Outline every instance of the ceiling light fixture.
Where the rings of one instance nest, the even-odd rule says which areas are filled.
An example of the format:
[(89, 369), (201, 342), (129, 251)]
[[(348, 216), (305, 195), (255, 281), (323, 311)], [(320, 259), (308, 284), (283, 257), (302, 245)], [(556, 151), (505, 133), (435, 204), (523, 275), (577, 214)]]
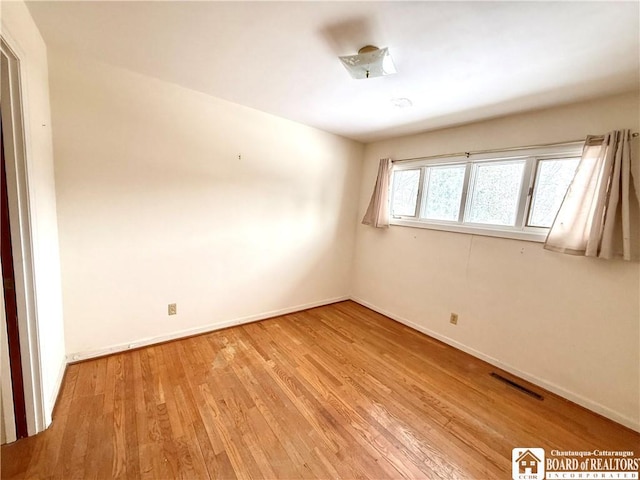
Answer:
[(343, 56), (339, 57), (342, 63), (349, 72), (352, 77), (356, 79), (361, 79), (378, 77), (396, 73), (396, 69), (387, 47), (381, 49), (374, 46), (368, 45), (360, 49), (357, 55)]

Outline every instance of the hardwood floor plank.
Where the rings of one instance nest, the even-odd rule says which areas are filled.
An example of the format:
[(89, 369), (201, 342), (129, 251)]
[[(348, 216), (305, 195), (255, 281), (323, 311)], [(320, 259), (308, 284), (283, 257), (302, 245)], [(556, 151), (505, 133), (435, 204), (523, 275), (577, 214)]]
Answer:
[(222, 442), (223, 447), (229, 461), (230, 462), (237, 477), (241, 479), (250, 478), (260, 478), (259, 468), (253, 459), (244, 454), (246, 450), (244, 444), (236, 438), (232, 431), (229, 430), (225, 421), (222, 417), (222, 413), (209, 385), (206, 383), (199, 386), (200, 395), (204, 401), (206, 406), (211, 413), (210, 418)]
[(266, 438), (273, 439), (268, 445), (277, 451), (273, 455), (282, 459), (282, 465), (288, 466), (288, 477), (300, 478), (302, 473), (299, 467), (305, 462), (300, 446), (305, 445), (305, 440), (290, 426), (289, 421), (285, 422), (279, 413), (283, 411), (282, 403), (278, 401), (278, 397), (271, 392), (267, 391), (263, 388), (265, 380), (254, 377), (249, 368), (245, 367), (238, 373), (248, 387), (253, 398), (256, 410), (252, 417), (263, 425), (262, 431)]
[(475, 479), (511, 478), (511, 448), (525, 446), (564, 450), (631, 450), (640, 453), (640, 435), (542, 389), (516, 379), (544, 396), (542, 402), (506, 385), (489, 375), (498, 369), (357, 304), (348, 301), (67, 366), (52, 426), (41, 434), (2, 447), (1, 478), (103, 479), (118, 478), (142, 479), (327, 478), (370, 479), (394, 478)]
[[(328, 440), (331, 450), (338, 456), (342, 450), (349, 450), (355, 440), (352, 435), (336, 418), (338, 414), (332, 413), (315, 398), (315, 407), (313, 411), (325, 426), (319, 428), (322, 430), (320, 437)], [(350, 463), (353, 467), (345, 478), (365, 478), (364, 471), (370, 472), (374, 478), (381, 478), (388, 477), (390, 471), (385, 471), (377, 462), (376, 456), (368, 452), (360, 452), (360, 454)], [(260, 393), (256, 404), (259, 405), (259, 399), (273, 399), (272, 395), (262, 389), (262, 385), (266, 385), (270, 382), (267, 379), (255, 382)], [(303, 463), (296, 449), (289, 449), (291, 457), (299, 464)], [(280, 424), (276, 421), (271, 421), (272, 428), (286, 438), (287, 433), (280, 430)], [(332, 440), (331, 435), (335, 431), (335, 437), (341, 439), (340, 446), (336, 452), (333, 445), (339, 443)], [(277, 412), (284, 408), (280, 405), (273, 405), (272, 410)], [(262, 411), (267, 419), (272, 418), (270, 411)], [(329, 390), (326, 390), (325, 398), (329, 396)], [(289, 445), (289, 441), (283, 440), (285, 445)], [(268, 375), (268, 370), (261, 374)], [(311, 396), (307, 400), (312, 401)]]
[[(329, 391), (325, 389), (327, 393), (323, 398), (324, 402), (332, 406), (329, 414), (341, 424), (346, 425), (346, 429), (350, 432), (350, 437), (365, 447), (375, 459), (382, 458), (391, 459), (390, 464), (393, 468), (400, 471), (405, 476), (410, 469), (405, 466), (402, 462), (396, 462), (393, 454), (388, 451), (389, 449), (393, 450), (386, 441), (380, 439), (376, 432), (370, 432), (367, 428), (364, 421), (346, 404), (341, 401)], [(273, 359), (266, 363), (272, 368), (266, 370), (273, 380), (280, 385), (283, 391), (288, 394), (289, 398), (296, 407), (298, 411), (304, 411), (304, 404), (297, 398), (302, 390), (303, 386), (298, 386), (291, 388), (290, 382), (286, 381), (287, 376), (282, 374), (282, 368), (277, 367)], [(277, 359), (280, 355), (276, 352), (273, 352)], [(387, 470), (386, 475), (389, 475), (392, 470)], [(291, 364), (291, 369), (295, 366)]]
[(114, 361), (115, 365), (113, 391), (113, 406), (111, 412), (111, 424), (113, 428), (111, 433), (112, 457), (112, 467), (111, 476), (114, 478), (122, 478), (126, 476), (126, 457), (125, 424), (125, 403), (127, 400), (125, 394), (124, 355), (117, 355)]

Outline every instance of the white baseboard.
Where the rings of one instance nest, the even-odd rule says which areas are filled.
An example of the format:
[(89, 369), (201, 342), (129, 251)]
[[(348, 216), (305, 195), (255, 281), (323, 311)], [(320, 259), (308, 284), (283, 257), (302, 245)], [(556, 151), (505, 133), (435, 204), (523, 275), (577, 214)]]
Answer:
[(640, 432), (640, 422), (620, 413), (571, 391), (567, 390), (562, 387), (521, 370), (445, 336), (385, 310), (352, 295), (351, 300), (407, 326), (456, 348), (499, 368), (560, 396), (631, 429)]
[[(234, 326), (253, 322), (347, 300), (351, 300), (440, 341), (532, 383), (614, 421), (640, 433), (640, 422), (571, 391), (521, 370), (445, 336), (392, 313), (355, 296), (342, 296), (315, 302), (243, 317), (195, 328), (183, 330), (164, 335), (145, 338), (124, 344), (115, 345), (100, 349), (75, 353), (67, 356), (67, 363), (73, 363), (173, 340), (218, 330)], [(63, 378), (66, 365), (62, 365), (57, 383), (54, 399), (56, 398)], [(50, 424), (50, 411), (47, 421)]]
[(233, 319), (213, 324), (177, 331), (169, 334), (139, 339), (122, 344), (115, 345), (99, 349), (74, 353), (67, 355), (67, 363), (74, 363), (142, 347), (214, 331), (230, 327), (262, 320), (274, 317), (343, 301), (351, 299), (349, 296), (342, 296), (323, 300), (248, 316)]

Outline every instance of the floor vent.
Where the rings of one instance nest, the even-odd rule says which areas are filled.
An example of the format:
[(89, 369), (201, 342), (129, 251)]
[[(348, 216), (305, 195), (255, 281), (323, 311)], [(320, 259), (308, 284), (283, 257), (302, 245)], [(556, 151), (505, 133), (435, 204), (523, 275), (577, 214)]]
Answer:
[(538, 400), (542, 401), (544, 398), (543, 396), (507, 378), (506, 378), (499, 374), (492, 372), (490, 375), (500, 381)]

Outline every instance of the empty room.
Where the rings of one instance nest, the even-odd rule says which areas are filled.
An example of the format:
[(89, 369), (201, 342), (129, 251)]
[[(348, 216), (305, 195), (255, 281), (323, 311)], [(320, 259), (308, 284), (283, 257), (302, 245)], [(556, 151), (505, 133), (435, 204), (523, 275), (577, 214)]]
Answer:
[(200, 479), (639, 479), (640, 462), (640, 2), (500, 2), (42, 1), (0, 0), (3, 320), (0, 330), (0, 476), (4, 479)]

